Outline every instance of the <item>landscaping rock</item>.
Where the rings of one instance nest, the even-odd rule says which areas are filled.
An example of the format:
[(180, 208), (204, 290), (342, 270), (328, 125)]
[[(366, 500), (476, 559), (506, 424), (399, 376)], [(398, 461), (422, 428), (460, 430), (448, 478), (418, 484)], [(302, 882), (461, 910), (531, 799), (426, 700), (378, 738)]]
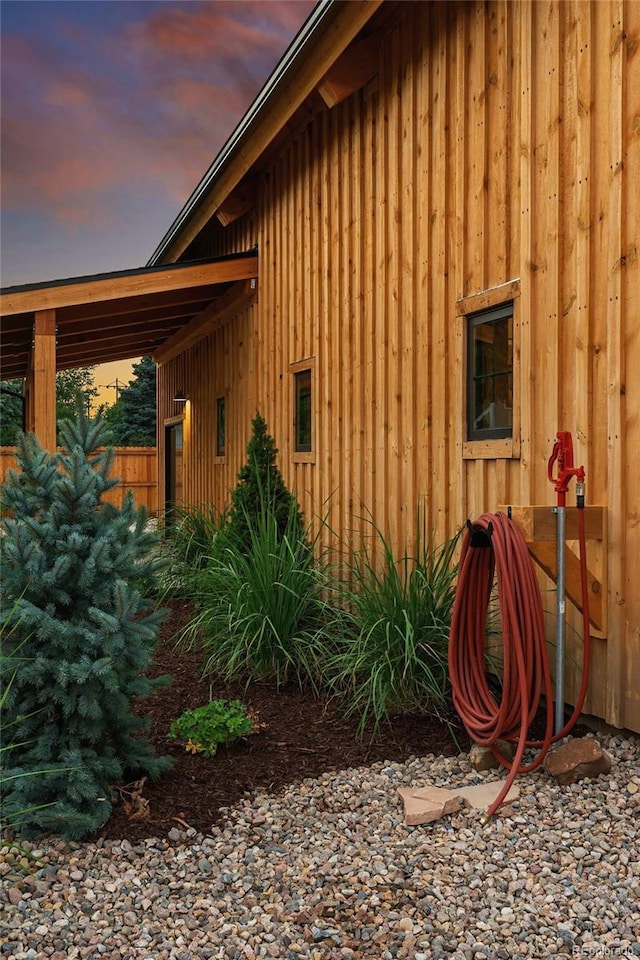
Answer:
[[(521, 794), (516, 817), (502, 807), (488, 824), (477, 809), (462, 809), (419, 830), (405, 827), (394, 786), (415, 794), (412, 784), (429, 782), (450, 796), (452, 783), (486, 787), (486, 778), (471, 771), (467, 756), (414, 758), (396, 765), (390, 782), (388, 761), (303, 779), (274, 794), (251, 792), (205, 834), (182, 832), (178, 842), (163, 837), (130, 845), (125, 842), (43, 843), (36, 879), (43, 887), (9, 879), (17, 854), (6, 847), (0, 856), (11, 868), (3, 879), (1, 953), (16, 960), (299, 960), (470, 960), (617, 954), (622, 956), (638, 954), (640, 864), (637, 857), (638, 798), (623, 785), (640, 782), (640, 747), (637, 739), (604, 741), (616, 758), (616, 777), (586, 780), (568, 792), (539, 770), (519, 780)], [(491, 787), (500, 789), (505, 780), (494, 780)]]
[(405, 812), (405, 824), (410, 825), (419, 825), (435, 821), (445, 815), (457, 812), (462, 807), (462, 801), (455, 793), (448, 789), (439, 788), (434, 786), (427, 786), (420, 788), (401, 788), (397, 791), (403, 799)]
[[(436, 786), (429, 786), (418, 788), (399, 788), (398, 792), (403, 799), (405, 811), (405, 824), (415, 826), (435, 821), (446, 815), (456, 813), (464, 806), (473, 809), (488, 809), (497, 797), (503, 786), (503, 781), (499, 780), (461, 787), (440, 788)], [(505, 803), (518, 799), (520, 795), (519, 787), (513, 784), (505, 797)]]
[[(476, 771), (481, 772), (501, 768), (501, 765), (494, 755), (490, 747), (474, 743), (470, 749), (469, 756), (469, 760), (472, 766)], [(515, 753), (515, 748), (513, 744), (504, 740), (497, 740), (496, 746), (500, 753), (511, 762)]]
[(568, 785), (585, 778), (595, 778), (604, 773), (608, 773), (611, 769), (612, 761), (610, 756), (594, 738), (586, 737), (565, 742), (553, 749), (546, 758), (545, 765), (548, 772), (560, 785)]
[[(488, 809), (495, 800), (503, 787), (505, 781), (499, 780), (458, 788), (454, 792), (461, 797), (465, 805), (473, 809), (482, 810)], [(518, 799), (520, 795), (520, 790), (518, 785), (514, 783), (510, 788), (503, 802), (508, 803)]]

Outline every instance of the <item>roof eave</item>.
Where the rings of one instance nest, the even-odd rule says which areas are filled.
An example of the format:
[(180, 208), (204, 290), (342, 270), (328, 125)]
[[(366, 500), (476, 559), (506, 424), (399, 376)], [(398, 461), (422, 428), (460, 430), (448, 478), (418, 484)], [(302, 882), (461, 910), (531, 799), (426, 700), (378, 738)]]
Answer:
[[(273, 112), (278, 112), (278, 123), (271, 128), (271, 140), (317, 85), (328, 68), (328, 52), (335, 59), (348, 45), (381, 4), (381, 0), (320, 0), (284, 54), (264, 86), (183, 207), (149, 260), (148, 266), (169, 262), (178, 258), (265, 148), (265, 144), (256, 144), (256, 158), (248, 147), (258, 131)], [(312, 47), (317, 56), (310, 64)], [(295, 76), (295, 93), (289, 88)]]

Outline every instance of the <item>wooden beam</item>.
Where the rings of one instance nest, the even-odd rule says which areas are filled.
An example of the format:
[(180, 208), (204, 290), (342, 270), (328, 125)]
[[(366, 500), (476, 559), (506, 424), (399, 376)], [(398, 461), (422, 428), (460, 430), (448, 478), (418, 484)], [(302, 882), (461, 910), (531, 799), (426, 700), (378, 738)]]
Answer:
[(192, 212), (183, 227), (163, 254), (163, 263), (175, 261), (190, 244), (236, 186), (251, 169), (285, 124), (302, 105), (334, 63), (382, 4), (382, 0), (351, 0), (341, 6), (339, 14), (301, 59), (298, 69), (290, 71), (287, 80), (282, 82), (277, 93), (259, 116), (248, 138), (236, 150)]
[(366, 85), (379, 72), (379, 55), (381, 40), (380, 34), (376, 33), (365, 37), (348, 47), (327, 72), (318, 86), (318, 91), (325, 103), (330, 109)]
[[(95, 324), (91, 327), (82, 327), (79, 331), (74, 328), (63, 330), (62, 334), (58, 328), (57, 341), (59, 354), (77, 345), (91, 345), (98, 346), (112, 339), (139, 336), (141, 341), (158, 338), (164, 340), (183, 325), (191, 320), (193, 313), (172, 316), (160, 317), (140, 322)], [(99, 344), (95, 343), (99, 333)]]
[[(580, 562), (578, 557), (571, 548), (565, 546), (565, 588), (567, 596), (578, 610), (582, 611), (582, 596)], [(556, 545), (549, 540), (527, 543), (528, 549), (533, 559), (553, 581), (557, 583), (557, 558)], [(587, 581), (589, 593), (589, 620), (598, 630), (602, 630), (604, 626), (603, 609), (603, 595), (602, 584), (594, 574), (587, 570)]]
[(255, 206), (256, 202), (256, 192), (255, 181), (251, 178), (247, 178), (234, 189), (230, 195), (226, 198), (218, 209), (216, 215), (220, 223), (225, 227), (245, 214)]
[(34, 432), (42, 448), (52, 452), (56, 449), (56, 346), (55, 338), (56, 332), (56, 315), (54, 309), (35, 312), (33, 331), (33, 343), (27, 381), (27, 430)]
[[(499, 505), (498, 511), (507, 514), (511, 511), (511, 518), (521, 530), (527, 542), (540, 541), (556, 541), (557, 519), (552, 506), (513, 506)], [(604, 506), (588, 506), (584, 508), (585, 530), (585, 537), (589, 540), (602, 540), (604, 525)], [(565, 511), (566, 533), (566, 540), (578, 540), (578, 511), (576, 507), (566, 507)]]
[(209, 284), (227, 283), (257, 277), (258, 253), (250, 257), (246, 256), (209, 263), (160, 270), (156, 268), (112, 278), (91, 279), (0, 294), (0, 315), (4, 316), (12, 314), (52, 309), (86, 303), (93, 303), (132, 296), (141, 296)]
[(67, 327), (71, 324), (95, 320), (107, 320), (118, 319), (125, 323), (128, 318), (142, 318), (147, 315), (155, 315), (160, 312), (171, 312), (175, 310), (186, 312), (191, 308), (192, 315), (219, 294), (219, 285), (208, 285), (174, 291), (164, 292), (158, 295), (129, 297), (116, 300), (109, 300), (92, 304), (82, 304), (64, 308), (58, 312), (58, 322), (60, 326)]
[(57, 355), (57, 363), (58, 369), (64, 369), (68, 366), (87, 365), (88, 362), (95, 363), (102, 363), (104, 358), (110, 360), (115, 353), (115, 358), (134, 357), (142, 354), (149, 353), (162, 343), (167, 333), (157, 333), (154, 337), (152, 333), (143, 339), (139, 336), (128, 336), (114, 337), (100, 343), (99, 351), (95, 351), (89, 354), (86, 345), (78, 344), (71, 345), (64, 349), (58, 348)]
[(165, 341), (152, 355), (157, 364), (165, 363), (186, 350), (199, 340), (206, 336), (226, 320), (238, 313), (248, 305), (255, 296), (257, 283), (253, 281), (235, 283), (226, 293), (190, 321), (187, 325)]

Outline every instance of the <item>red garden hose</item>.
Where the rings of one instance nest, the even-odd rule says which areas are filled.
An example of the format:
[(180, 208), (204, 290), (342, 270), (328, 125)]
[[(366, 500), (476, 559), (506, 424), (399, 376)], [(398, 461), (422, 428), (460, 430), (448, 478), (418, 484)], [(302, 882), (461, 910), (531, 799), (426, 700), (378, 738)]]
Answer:
[[(490, 746), (495, 757), (509, 772), (501, 791), (487, 812), (487, 817), (492, 816), (502, 803), (517, 775), (534, 770), (542, 763), (550, 745), (567, 735), (581, 711), (587, 691), (590, 640), (584, 518), (584, 509), (578, 509), (583, 619), (583, 663), (581, 687), (572, 716), (560, 732), (553, 736), (553, 694), (546, 648), (541, 594), (525, 541), (517, 526), (503, 513), (482, 515), (467, 531), (463, 543), (449, 641), (449, 670), (455, 707), (470, 737), (481, 745)], [(497, 579), (497, 590), (500, 613), (503, 653), (502, 695), (498, 703), (488, 684), (485, 663), (485, 637), (487, 613), (495, 575)], [(541, 742), (527, 739), (530, 725), (538, 709), (542, 692), (546, 700), (546, 730)], [(516, 743), (513, 761), (502, 756), (496, 745), (498, 738)], [(521, 763), (526, 748), (539, 750), (534, 760), (527, 764)]]

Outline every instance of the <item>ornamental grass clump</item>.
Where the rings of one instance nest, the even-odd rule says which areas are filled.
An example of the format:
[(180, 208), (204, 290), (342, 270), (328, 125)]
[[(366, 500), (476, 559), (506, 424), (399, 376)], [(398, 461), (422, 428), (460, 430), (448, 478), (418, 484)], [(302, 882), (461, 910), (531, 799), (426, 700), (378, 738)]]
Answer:
[(220, 533), (225, 531), (227, 522), (226, 511), (219, 511), (214, 504), (206, 503), (199, 506), (174, 508), (171, 523), (166, 526), (164, 532), (163, 551), (168, 561), (160, 579), (160, 591), (163, 597), (179, 596), (184, 599), (196, 597), (199, 586), (199, 574), (215, 551)]
[(206, 656), (204, 673), (224, 679), (270, 680), (279, 686), (292, 679), (301, 684), (317, 685), (327, 653), (339, 628), (340, 615), (327, 599), (330, 577), (328, 564), (314, 554), (319, 543), (304, 526), (297, 498), (288, 490), (276, 463), (277, 449), (263, 418), (258, 413), (252, 422), (253, 430), (247, 449), (247, 461), (238, 474), (238, 483), (232, 494), (230, 506), (212, 539), (212, 548), (202, 568), (194, 571), (190, 581), (190, 592), (199, 611), (182, 635), (183, 642), (204, 645)]
[(63, 452), (51, 454), (41, 449), (33, 434), (23, 437), (18, 446), (19, 472), (10, 471), (2, 490), (2, 604), (9, 621), (2, 648), (2, 673), (12, 681), (2, 702), (3, 728), (11, 730), (11, 749), (5, 759), (3, 817), (18, 819), (21, 836), (54, 833), (77, 840), (103, 826), (111, 812), (111, 785), (138, 775), (158, 776), (170, 761), (154, 756), (150, 745), (140, 734), (146, 722), (132, 711), (132, 699), (149, 694), (160, 681), (146, 679), (162, 616), (147, 598), (159, 570), (156, 536), (146, 530), (147, 513), (135, 507), (131, 494), (126, 495), (121, 508), (104, 501), (104, 494), (120, 481), (111, 477), (114, 451), (100, 449), (104, 425), (82, 419), (77, 424), (67, 420), (59, 429)]
[(450, 697), (447, 656), (449, 627), (455, 594), (457, 567), (454, 561), (457, 537), (436, 547), (432, 537), (425, 537), (423, 528), (418, 524), (415, 554), (396, 558), (389, 542), (378, 528), (374, 527), (381, 559), (377, 563), (366, 544), (349, 566), (349, 579), (342, 587), (342, 603), (349, 617), (343, 645), (327, 662), (326, 669), (331, 687), (344, 697), (348, 715), (360, 715), (360, 734), (371, 721), (375, 732), (383, 720), (389, 720), (394, 714), (431, 712), (444, 717), (448, 712)]
[(307, 537), (299, 538), (297, 503), (291, 503), (286, 527), (282, 530), (266, 496), (257, 515), (246, 516), (245, 539), (241, 547), (233, 538), (215, 552), (199, 575), (199, 611), (182, 635), (183, 642), (203, 645), (207, 655), (203, 673), (227, 680), (240, 679), (273, 681), (279, 686), (292, 679), (301, 684), (316, 685), (329, 648), (340, 629), (341, 616), (325, 597), (328, 579), (327, 566), (317, 559)]

